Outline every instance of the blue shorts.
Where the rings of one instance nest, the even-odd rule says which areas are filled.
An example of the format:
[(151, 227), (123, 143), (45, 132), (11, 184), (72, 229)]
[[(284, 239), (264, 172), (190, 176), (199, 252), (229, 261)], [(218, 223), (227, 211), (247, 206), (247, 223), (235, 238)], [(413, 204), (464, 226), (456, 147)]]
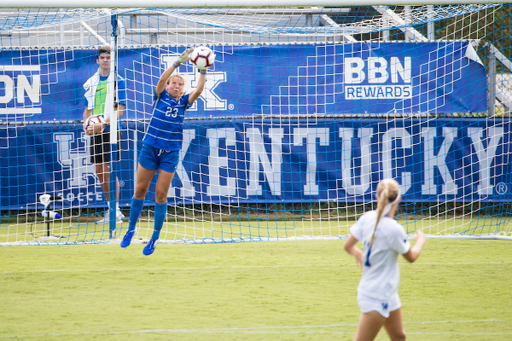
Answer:
[(169, 151), (158, 149), (144, 143), (141, 151), (139, 155), (138, 161), (142, 167), (150, 170), (154, 170), (161, 169), (165, 171), (170, 173), (174, 173), (178, 164), (179, 160), (179, 150), (173, 151)]

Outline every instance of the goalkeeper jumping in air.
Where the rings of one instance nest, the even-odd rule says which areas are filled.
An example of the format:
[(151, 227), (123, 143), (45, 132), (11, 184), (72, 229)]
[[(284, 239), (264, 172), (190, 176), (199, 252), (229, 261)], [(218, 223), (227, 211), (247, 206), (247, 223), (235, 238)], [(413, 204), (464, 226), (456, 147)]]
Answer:
[(180, 65), (190, 59), (190, 55), (194, 49), (188, 49), (162, 74), (155, 88), (153, 111), (149, 126), (143, 140), (143, 146), (138, 159), (138, 167), (135, 191), (131, 203), (128, 231), (121, 242), (121, 247), (125, 248), (129, 246), (134, 235), (137, 222), (143, 207), (143, 202), (155, 172), (159, 170), (155, 193), (154, 231), (150, 240), (143, 250), (143, 254), (147, 256), (153, 253), (163, 225), (167, 211), (167, 194), (176, 170), (179, 159), (179, 153), (182, 147), (183, 133), (183, 123), (186, 110), (193, 104), (203, 91), (206, 78), (206, 70), (201, 70), (197, 88), (188, 94), (185, 94), (185, 80), (180, 74), (172, 74)]
[[(412, 263), (419, 257), (426, 239), (422, 232), (418, 231), (415, 237), (416, 244), (411, 247), (403, 227), (393, 219), (401, 199), (399, 185), (394, 179), (384, 179), (377, 185), (377, 210), (364, 213), (350, 229), (350, 236), (344, 245), (346, 252), (355, 257), (357, 265), (364, 270), (357, 291), (357, 299), (360, 307), (361, 313), (357, 330), (353, 340), (361, 341), (366, 340), (374, 340), (383, 325), (391, 340), (405, 340), (405, 333), (402, 322), (401, 303), (398, 294), (398, 289), (400, 278), (398, 262), (398, 257), (401, 253), (405, 259)], [(364, 244), (364, 253), (355, 246), (359, 240)]]

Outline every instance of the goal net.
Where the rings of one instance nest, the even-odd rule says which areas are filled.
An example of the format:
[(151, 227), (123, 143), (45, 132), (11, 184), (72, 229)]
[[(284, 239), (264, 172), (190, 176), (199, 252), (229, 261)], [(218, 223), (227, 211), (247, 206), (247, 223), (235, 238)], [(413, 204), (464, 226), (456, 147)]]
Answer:
[[(126, 230), (138, 165), (137, 159), (152, 112), (154, 88), (161, 74), (188, 47), (209, 46), (216, 54), (215, 64), (207, 71), (205, 91), (186, 113), (179, 163), (168, 196), (168, 210), (161, 236), (162, 242), (193, 243), (259, 241), (305, 238), (344, 238), (361, 213), (376, 208), (375, 193), (379, 180), (394, 177), (401, 186), (402, 200), (397, 217), (410, 235), (420, 228), (431, 237), (510, 238), (512, 186), (510, 111), (512, 107), (510, 4), (479, 4), (416, 6), (321, 7), (313, 1), (306, 7), (225, 8), (59, 9), (0, 9), (0, 108), (1, 208), (0, 245), (55, 243), (59, 244), (117, 242)], [(109, 45), (112, 53), (106, 84), (108, 103), (124, 103), (123, 115), (112, 125), (110, 169), (102, 170), (90, 158), (91, 138), (83, 130), (84, 113), (88, 108), (84, 84), (99, 71), (98, 48)], [(152, 234), (157, 172), (146, 197), (134, 242), (146, 241)], [(188, 62), (179, 67), (189, 92), (197, 86), (199, 72)], [(105, 217), (109, 205), (118, 205), (125, 219)], [(116, 141), (116, 129), (122, 136)]]

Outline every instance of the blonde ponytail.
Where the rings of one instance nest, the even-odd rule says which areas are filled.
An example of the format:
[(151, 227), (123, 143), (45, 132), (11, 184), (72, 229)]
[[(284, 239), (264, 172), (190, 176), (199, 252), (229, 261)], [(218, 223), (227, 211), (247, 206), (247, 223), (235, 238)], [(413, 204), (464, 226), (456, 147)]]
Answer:
[(397, 203), (401, 199), (399, 184), (393, 179), (383, 179), (377, 187), (377, 217), (373, 233), (369, 242), (369, 245), (372, 245), (378, 225), (382, 217), (390, 211), (391, 207)]
[(383, 215), (384, 209), (387, 205), (389, 203), (388, 192), (389, 192), (387, 188), (386, 188), (378, 195), (377, 208), (377, 219), (375, 225), (374, 231), (371, 237), (370, 241), (370, 245), (372, 245), (377, 227)]

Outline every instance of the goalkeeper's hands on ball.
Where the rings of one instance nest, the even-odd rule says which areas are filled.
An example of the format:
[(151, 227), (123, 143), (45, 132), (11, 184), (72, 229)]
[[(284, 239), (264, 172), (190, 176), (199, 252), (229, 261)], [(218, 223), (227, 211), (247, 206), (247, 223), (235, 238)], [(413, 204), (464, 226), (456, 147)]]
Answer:
[(188, 49), (182, 53), (174, 63), (173, 66), (176, 68), (180, 66), (181, 64), (190, 60), (190, 56), (191, 54), (194, 50), (194, 48), (190, 48)]

